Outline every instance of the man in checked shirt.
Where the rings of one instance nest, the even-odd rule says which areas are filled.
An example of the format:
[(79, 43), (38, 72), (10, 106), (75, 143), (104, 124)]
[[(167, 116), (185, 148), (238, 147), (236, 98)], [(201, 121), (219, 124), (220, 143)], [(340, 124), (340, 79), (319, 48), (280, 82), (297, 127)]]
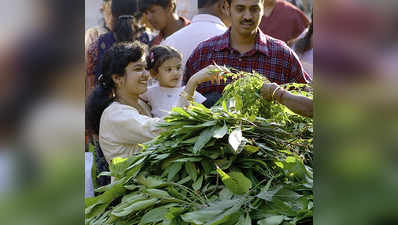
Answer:
[[(234, 68), (238, 70), (249, 72), (255, 71), (267, 77), (270, 81), (278, 84), (289, 83), (307, 83), (311, 82), (311, 78), (303, 70), (303, 68), (296, 54), (282, 41), (266, 35), (258, 28), (263, 14), (263, 0), (226, 0), (227, 10), (231, 18), (232, 26), (223, 34), (209, 39), (199, 44), (193, 52), (187, 61), (183, 81), (183, 85), (187, 82), (191, 76), (200, 70), (214, 63)], [(212, 107), (220, 97), (225, 86), (232, 81), (229, 77), (226, 83), (214, 84), (208, 82), (200, 84), (197, 89), (201, 93), (208, 99), (203, 104), (207, 107)]]

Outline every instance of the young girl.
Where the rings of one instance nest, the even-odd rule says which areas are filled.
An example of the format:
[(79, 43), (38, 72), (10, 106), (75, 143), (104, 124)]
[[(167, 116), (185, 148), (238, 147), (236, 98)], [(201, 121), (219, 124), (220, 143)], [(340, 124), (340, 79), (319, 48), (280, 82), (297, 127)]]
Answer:
[[(173, 107), (176, 107), (180, 95), (185, 87), (178, 87), (182, 76), (182, 55), (175, 49), (173, 47), (157, 45), (151, 48), (149, 52), (149, 56), (147, 58), (147, 66), (153, 79), (157, 80), (159, 83), (148, 88), (147, 92), (141, 96), (142, 99), (150, 104), (152, 108), (152, 115), (160, 118), (167, 115)], [(195, 90), (193, 98), (194, 101), (200, 103), (204, 102), (207, 99)]]

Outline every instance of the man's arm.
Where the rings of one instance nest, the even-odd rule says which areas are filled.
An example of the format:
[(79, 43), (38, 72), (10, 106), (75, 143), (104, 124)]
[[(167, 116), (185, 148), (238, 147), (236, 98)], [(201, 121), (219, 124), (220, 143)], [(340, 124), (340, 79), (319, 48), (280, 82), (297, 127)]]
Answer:
[(261, 94), (264, 99), (269, 101), (274, 100), (284, 105), (294, 112), (300, 115), (312, 118), (313, 114), (313, 100), (309, 98), (304, 96), (300, 96), (292, 94), (290, 92), (283, 89), (275, 83), (265, 83), (261, 89)]

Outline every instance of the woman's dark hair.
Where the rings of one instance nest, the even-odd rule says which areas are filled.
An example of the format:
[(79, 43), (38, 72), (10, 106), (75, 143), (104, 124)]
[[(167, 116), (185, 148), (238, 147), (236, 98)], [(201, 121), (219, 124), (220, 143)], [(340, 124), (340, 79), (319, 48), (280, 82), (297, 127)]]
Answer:
[(311, 22), (309, 26), (308, 30), (304, 37), (298, 40), (295, 46), (295, 50), (298, 54), (302, 54), (307, 51), (311, 49), (312, 47), (311, 39), (313, 34), (313, 15), (311, 15)]
[(173, 12), (176, 12), (176, 0), (139, 0), (139, 8), (142, 13), (146, 13), (144, 12), (148, 10), (149, 6), (150, 7), (153, 5), (158, 5), (165, 9), (169, 7), (169, 6), (173, 6), (174, 7)]
[(174, 48), (170, 46), (156, 45), (149, 50), (149, 53), (147, 57), (147, 69), (149, 70), (153, 70), (158, 73), (158, 68), (167, 60), (173, 58), (178, 58), (182, 61), (182, 55)]
[(100, 119), (103, 112), (114, 100), (113, 96), (115, 85), (112, 79), (112, 75), (116, 74), (121, 76), (125, 76), (125, 69), (129, 63), (138, 61), (146, 53), (146, 46), (137, 40), (133, 42), (123, 42), (114, 44), (111, 48), (105, 51), (102, 63), (102, 75), (100, 76), (98, 84), (89, 96), (87, 100), (86, 109), (86, 127), (98, 135)]
[(112, 29), (115, 34), (116, 38), (118, 42), (132, 41), (135, 37), (133, 36), (138, 32), (132, 27), (139, 27), (137, 26), (133, 26), (136, 22), (136, 18), (139, 12), (138, 9), (138, 0), (112, 0), (111, 9), (113, 19), (114, 17), (113, 29)]

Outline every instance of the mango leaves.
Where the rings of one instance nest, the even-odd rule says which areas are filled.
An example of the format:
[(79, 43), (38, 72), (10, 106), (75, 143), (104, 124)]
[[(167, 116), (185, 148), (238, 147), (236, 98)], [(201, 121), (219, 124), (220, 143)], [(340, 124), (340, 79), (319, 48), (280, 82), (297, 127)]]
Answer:
[(227, 223), (229, 222), (233, 224), (238, 220), (241, 214), (240, 209), (242, 205), (242, 202), (238, 200), (227, 200), (223, 201), (217, 202), (208, 207), (200, 210), (187, 213), (180, 217), (186, 222), (197, 224), (203, 224), (214, 225)]
[(208, 109), (202, 105), (195, 103), (185, 109), (176, 107), (160, 126), (165, 130), (158, 137), (142, 145), (144, 150), (126, 159), (115, 159), (110, 172), (102, 174), (114, 176), (113, 184), (98, 189), (102, 194), (94, 198), (86, 198), (86, 225), (134, 225), (143, 224), (182, 225), (204, 224), (241, 225), (257, 224), (274, 225), (282, 224), (287, 225), (299, 224), (311, 220), (314, 206), (312, 188), (313, 183), (312, 164), (313, 134), (311, 120), (303, 118), (288, 111), (282, 106), (263, 101), (258, 92), (264, 80), (256, 75), (247, 77), (245, 72), (236, 75), (245, 78), (227, 86), (220, 104)]

